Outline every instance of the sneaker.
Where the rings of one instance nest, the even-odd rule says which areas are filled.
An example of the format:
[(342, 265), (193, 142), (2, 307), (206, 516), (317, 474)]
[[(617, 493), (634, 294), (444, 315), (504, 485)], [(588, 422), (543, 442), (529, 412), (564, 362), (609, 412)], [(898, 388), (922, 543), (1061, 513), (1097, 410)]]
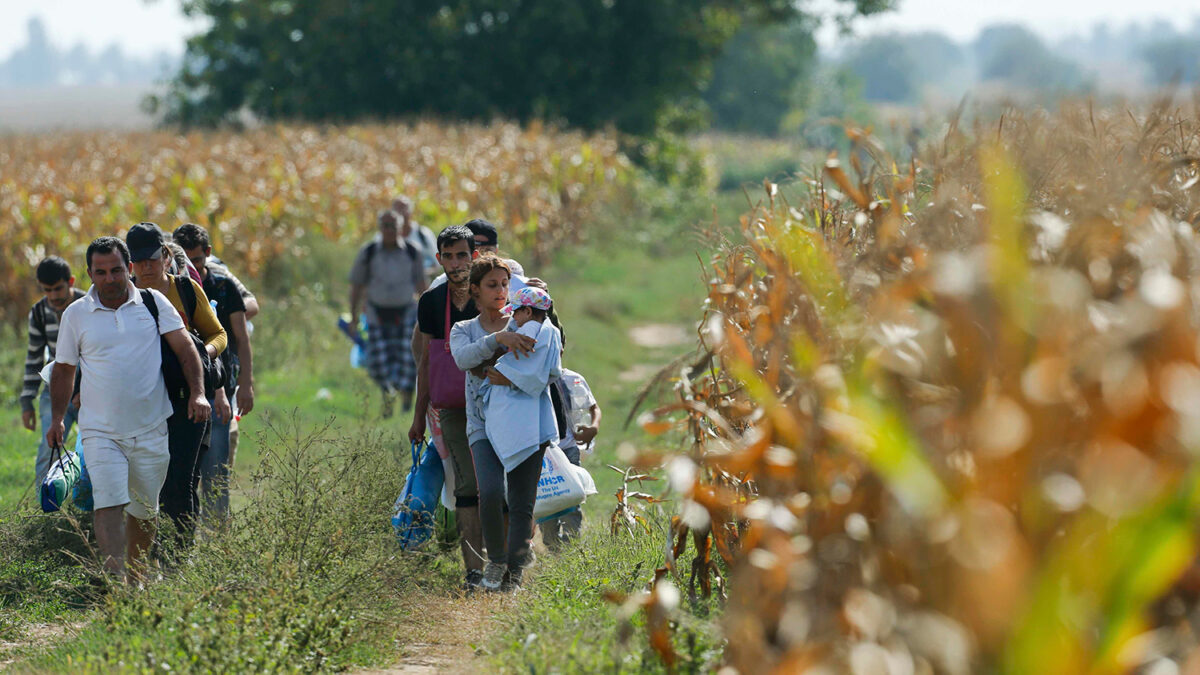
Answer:
[(521, 584), (523, 576), (524, 567), (508, 567), (500, 592), (511, 593), (522, 590)]
[(496, 592), (501, 590), (505, 580), (506, 570), (505, 564), (488, 561), (485, 566), (482, 575), (481, 585), (484, 590)]
[(463, 588), (465, 592), (469, 593), (480, 588), (483, 580), (483, 573), (479, 570), (471, 569), (466, 572)]

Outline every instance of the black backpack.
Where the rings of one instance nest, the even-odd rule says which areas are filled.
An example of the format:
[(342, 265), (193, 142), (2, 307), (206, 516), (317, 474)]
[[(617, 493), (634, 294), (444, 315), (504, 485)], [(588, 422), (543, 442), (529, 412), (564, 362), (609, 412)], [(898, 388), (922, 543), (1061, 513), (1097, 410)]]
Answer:
[[(222, 323), (223, 327), (226, 331), (229, 338), (226, 349), (218, 357), (223, 369), (223, 385), (231, 400), (240, 370), (240, 365), (237, 360), (236, 351), (233, 347), (233, 341), (232, 328)], [(236, 287), (228, 276), (210, 270), (206, 282), (212, 281), (214, 289), (218, 288), (220, 284), (228, 284), (233, 288), (233, 292), (237, 293)], [(194, 307), (194, 287), (191, 291)], [(213, 311), (217, 311), (216, 306)]]
[[(189, 330), (194, 339), (200, 340), (199, 346), (206, 385), (206, 394), (210, 400), (216, 390), (228, 384), (230, 368), (227, 358), (230, 354), (230, 350), (226, 349), (215, 359), (211, 365), (203, 363), (208, 359), (207, 350), (203, 348), (203, 341), (194, 330)], [(175, 285), (187, 314), (186, 325), (192, 325), (198, 303), (195, 287), (186, 274), (174, 276)], [(210, 380), (216, 384), (209, 385)]]
[[(161, 368), (168, 395), (173, 407), (187, 403), (190, 389), (182, 365), (171, 346), (160, 333)], [(185, 329), (185, 333), (190, 337), (198, 353), (201, 362), (205, 397), (210, 400), (215, 396), (216, 390), (224, 385), (224, 370), (220, 359), (210, 359), (202, 339), (190, 329)], [(156, 330), (159, 330), (159, 317), (157, 304), (152, 294), (147, 290), (141, 290), (142, 299), (155, 322)], [(186, 285), (189, 289), (192, 302), (190, 316), (194, 311), (196, 298), (189, 279)], [(177, 287), (187, 309), (187, 297), (183, 291), (184, 285), (179, 285), (177, 277)]]

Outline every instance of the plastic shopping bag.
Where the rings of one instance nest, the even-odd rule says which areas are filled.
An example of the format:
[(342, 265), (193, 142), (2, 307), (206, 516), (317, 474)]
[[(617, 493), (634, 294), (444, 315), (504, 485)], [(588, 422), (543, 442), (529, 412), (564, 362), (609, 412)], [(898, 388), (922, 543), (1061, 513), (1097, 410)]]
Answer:
[(40, 495), (41, 507), (44, 513), (51, 513), (59, 510), (65, 501), (68, 494), (74, 486), (80, 475), (79, 461), (74, 452), (63, 452), (62, 448), (52, 449), (52, 463), (40, 487)]
[(577, 507), (585, 501), (587, 495), (596, 493), (594, 482), (586, 470), (571, 464), (563, 451), (556, 444), (550, 443), (543, 456), (541, 475), (539, 479), (536, 499), (533, 512), (534, 519), (539, 522), (557, 517)]
[(445, 445), (440, 425), (440, 411), (430, 406), (426, 415), (427, 430), (430, 437), (430, 442), (435, 448), (440, 457), (446, 459), (450, 457), (449, 448)]
[(402, 491), (395, 501), (391, 523), (403, 550), (412, 550), (420, 546), (432, 536), (435, 522), (434, 515), (444, 480), (444, 473), (441, 460), (433, 447), (422, 442), (413, 442), (412, 447), (413, 463)]
[(91, 482), (82, 451), (82, 436), (77, 435), (75, 454), (78, 459), (80, 468), (80, 475), (73, 489), (72, 502), (80, 511), (89, 512), (94, 510), (94, 501)]
[(338, 317), (337, 324), (338, 328), (352, 343), (350, 361), (353, 368), (364, 368), (365, 360), (366, 341), (365, 334), (365, 317), (361, 317), (357, 323), (353, 322), (348, 314)]
[(455, 511), (454, 491), (455, 487), (455, 477), (452, 461), (441, 432), (439, 411), (431, 406), (426, 414), (427, 428), (431, 438), (430, 443), (441, 458), (443, 466), (443, 472), (444, 480), (441, 493), (441, 504), (446, 510), (451, 512)]

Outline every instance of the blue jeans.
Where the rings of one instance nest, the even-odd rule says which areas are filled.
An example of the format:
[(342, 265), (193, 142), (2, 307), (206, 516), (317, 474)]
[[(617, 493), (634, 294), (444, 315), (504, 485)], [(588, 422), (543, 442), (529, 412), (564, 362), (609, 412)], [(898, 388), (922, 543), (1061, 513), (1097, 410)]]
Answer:
[[(49, 384), (42, 388), (38, 403), (38, 413), (41, 423), (41, 435), (35, 463), (36, 485), (40, 486), (50, 467), (51, 459), (51, 451), (46, 441), (46, 437), (52, 420), (52, 411)], [(78, 411), (74, 404), (69, 402), (64, 419), (64, 443), (77, 419)]]
[(232, 421), (237, 412), (235, 402), (231, 400), (231, 418), (222, 423), (212, 418), (209, 450), (200, 457), (200, 476), (201, 480), (200, 499), (203, 523), (209, 526), (214, 526), (226, 518), (229, 511), (230, 450), (230, 434)]

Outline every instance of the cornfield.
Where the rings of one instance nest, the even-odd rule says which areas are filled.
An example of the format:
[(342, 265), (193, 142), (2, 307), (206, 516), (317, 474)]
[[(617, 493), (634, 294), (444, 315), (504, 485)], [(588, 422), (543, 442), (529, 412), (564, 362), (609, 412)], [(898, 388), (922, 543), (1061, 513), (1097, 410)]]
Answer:
[(543, 261), (557, 246), (577, 240), (591, 207), (629, 176), (628, 164), (612, 138), (499, 123), (486, 126), (421, 123), (413, 125), (365, 125), (336, 128), (273, 126), (240, 133), (78, 133), (0, 136), (0, 298), (7, 317), (22, 316), (38, 292), (32, 281), (33, 266), (47, 254), (63, 255), (83, 278), (83, 251), (90, 240), (104, 234), (122, 235), (134, 223), (151, 219), (169, 230), (187, 221), (209, 228), (216, 253), (253, 278), (275, 257), (304, 254), (298, 243), (307, 234), (331, 241), (358, 241), (375, 226), (374, 214), (401, 193), (414, 200), (416, 220), (437, 230), (479, 216), (501, 226), (504, 247)]
[[(645, 592), (625, 598), (627, 614), (642, 609), (652, 645), (669, 665), (679, 663), (669, 631), (681, 597), (724, 596), (725, 661), (731, 672), (967, 673), (1200, 672), (1200, 566), (1196, 565), (1200, 506), (1200, 244), (1200, 108), (1158, 106), (1148, 111), (1100, 110), (1081, 103), (1054, 113), (1015, 110), (966, 130), (954, 126), (899, 165), (862, 129), (848, 129), (855, 150), (788, 184), (772, 184), (712, 261), (697, 358), (672, 371), (673, 399), (641, 418), (652, 433), (683, 433), (687, 450), (665, 460), (667, 478), (681, 499), (663, 566)], [(689, 571), (676, 563), (691, 545), (696, 557)]]

